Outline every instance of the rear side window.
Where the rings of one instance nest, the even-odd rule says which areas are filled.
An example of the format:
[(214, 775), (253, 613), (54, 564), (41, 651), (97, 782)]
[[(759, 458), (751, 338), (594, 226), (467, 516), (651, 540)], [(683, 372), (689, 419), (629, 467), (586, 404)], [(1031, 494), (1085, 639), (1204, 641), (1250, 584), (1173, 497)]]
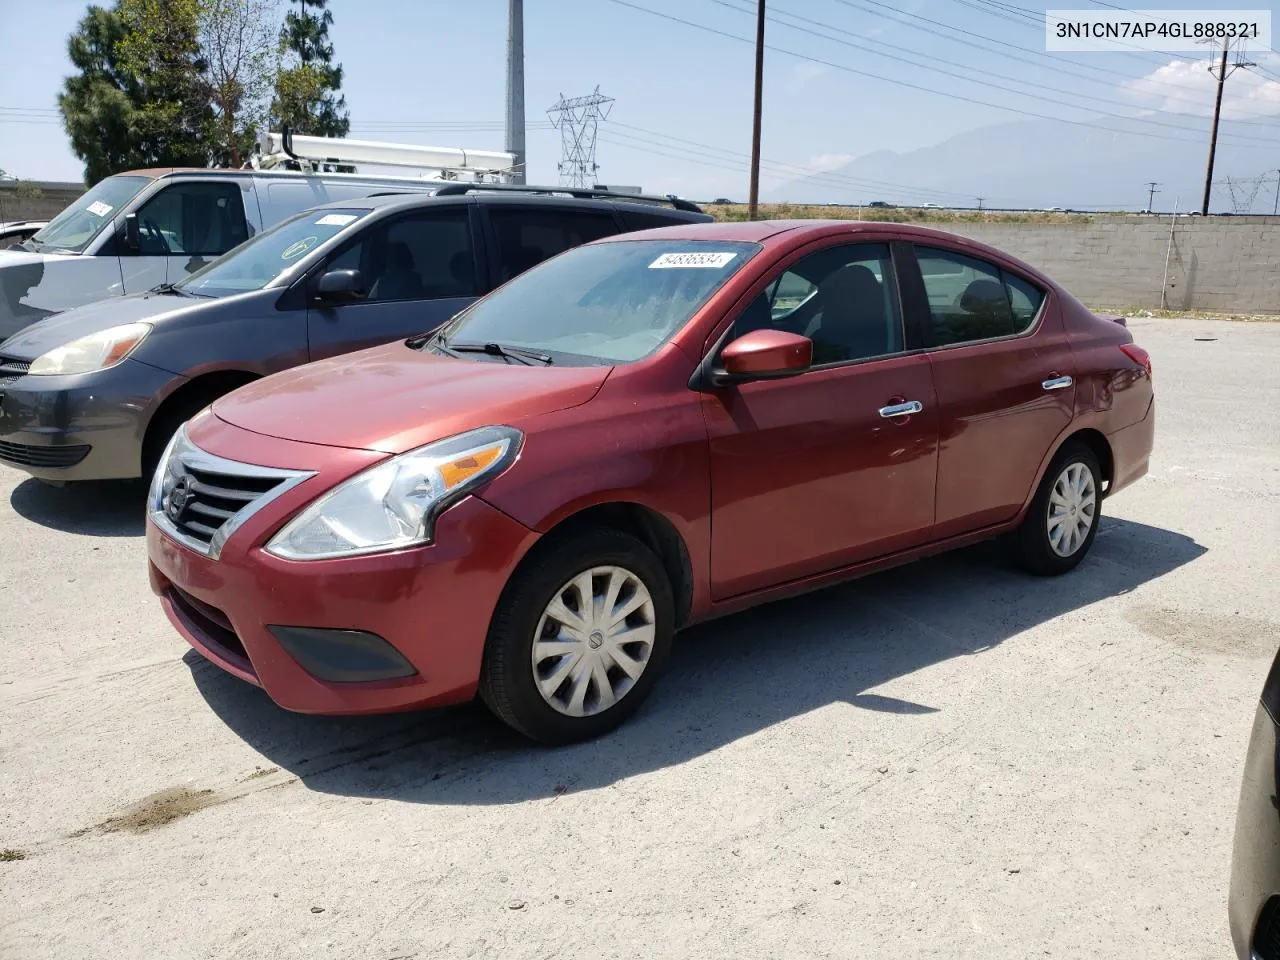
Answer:
[(162, 256), (168, 255), (219, 256), (249, 238), (240, 186), (236, 182), (181, 182), (166, 187), (141, 207), (138, 212), (141, 255)]
[(977, 341), (1019, 334), (1030, 328), (1044, 299), (1044, 293), (1037, 287), (989, 262), (952, 251), (916, 246), (916, 254), (930, 307), (933, 345), (940, 346)]
[(499, 282), (504, 282), (563, 251), (619, 232), (611, 213), (606, 211), (596, 212), (566, 210), (498, 207), (489, 207), (489, 215), (498, 247)]

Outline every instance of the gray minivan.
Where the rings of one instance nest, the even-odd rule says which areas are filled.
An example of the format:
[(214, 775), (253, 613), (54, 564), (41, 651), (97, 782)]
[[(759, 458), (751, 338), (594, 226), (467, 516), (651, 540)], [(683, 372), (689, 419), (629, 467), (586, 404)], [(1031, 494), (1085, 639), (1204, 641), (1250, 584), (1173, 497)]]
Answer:
[(436, 184), (407, 178), (286, 171), (153, 169), (107, 176), (19, 246), (0, 250), (0, 341), (43, 317), (102, 299), (145, 291), (161, 284), (177, 282), (266, 228), (301, 210), (335, 200), (352, 199), (382, 192), (426, 190)]
[[(174, 285), (76, 308), (33, 325), (0, 344), (0, 461), (48, 481), (148, 477), (176, 427), (218, 397), (249, 381), (296, 365), (430, 331), (489, 290), (562, 250), (613, 234), (712, 219), (686, 200), (642, 198), (579, 199), (562, 191), (436, 183), (432, 196), (415, 193), (339, 201), (292, 216)], [(535, 362), (512, 349), (507, 362)]]

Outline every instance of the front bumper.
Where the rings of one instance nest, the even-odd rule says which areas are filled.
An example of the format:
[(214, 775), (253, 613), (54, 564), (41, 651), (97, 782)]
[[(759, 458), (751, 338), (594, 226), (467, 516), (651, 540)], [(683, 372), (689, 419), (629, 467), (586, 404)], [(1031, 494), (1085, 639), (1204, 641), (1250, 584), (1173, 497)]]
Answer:
[(1275, 717), (1280, 700), (1280, 659), (1279, 655), (1272, 667), (1262, 699), (1258, 706), (1246, 759), (1235, 830), (1229, 901), (1230, 928), (1237, 955), (1242, 960), (1280, 960), (1280, 779), (1280, 738)]
[(99, 372), (69, 376), (24, 376), (0, 385), (0, 462), (46, 480), (67, 481), (134, 478), (140, 476), (142, 444), (150, 418), (162, 399), (184, 381), (182, 377), (128, 358), (115, 366)]
[[(262, 688), (278, 705), (292, 711), (320, 714), (371, 714), (441, 705), (468, 700), (475, 694), (490, 619), (511, 573), (538, 535), (478, 498), (469, 497), (439, 516), (434, 544), (386, 554), (305, 562), (281, 560), (262, 548), (286, 521), (319, 494), (384, 455), (272, 440), (218, 423), (216, 430), (192, 429), (192, 441), (210, 452), (255, 463), (271, 448), (277, 462), (266, 464), (317, 473), (249, 518), (226, 542), (217, 561), (176, 542), (148, 519), (147, 532), (151, 584), (171, 622), (197, 651), (223, 669)], [(357, 632), (382, 640), (414, 668), (410, 675), (376, 680), (325, 680), (308, 670), (280, 641), (281, 627)]]

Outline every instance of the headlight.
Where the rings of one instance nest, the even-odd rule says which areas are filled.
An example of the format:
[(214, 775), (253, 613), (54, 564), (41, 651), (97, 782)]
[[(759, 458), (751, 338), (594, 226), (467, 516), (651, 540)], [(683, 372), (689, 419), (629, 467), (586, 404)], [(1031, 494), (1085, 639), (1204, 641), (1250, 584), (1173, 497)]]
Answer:
[(85, 373), (107, 368), (119, 363), (132, 352), (151, 330), (151, 323), (136, 322), (121, 325), (83, 337), (49, 351), (32, 362), (28, 375), (60, 375)]
[(383, 462), (360, 473), (336, 487), (300, 513), (272, 538), (265, 550), (278, 557), (293, 560), (311, 560), (394, 550), (430, 542), (435, 518), (449, 506), (508, 467), (518, 456), (523, 434), (511, 427), (490, 426), (438, 441)]

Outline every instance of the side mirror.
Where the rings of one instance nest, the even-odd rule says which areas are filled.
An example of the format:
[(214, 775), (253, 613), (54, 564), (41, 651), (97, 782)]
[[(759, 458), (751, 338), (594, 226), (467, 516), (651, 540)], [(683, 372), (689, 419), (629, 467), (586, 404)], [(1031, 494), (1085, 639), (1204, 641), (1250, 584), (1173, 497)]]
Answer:
[(136, 253), (140, 251), (141, 245), (137, 213), (130, 213), (125, 215), (123, 220), (122, 243), (123, 249), (130, 253)]
[(721, 368), (713, 373), (713, 383), (724, 384), (759, 379), (774, 379), (797, 375), (809, 369), (812, 363), (813, 343), (809, 338), (785, 331), (763, 329), (750, 332), (732, 341), (721, 351)]
[(340, 302), (361, 299), (367, 295), (361, 271), (355, 269), (341, 269), (327, 271), (319, 279), (316, 286), (316, 297), (322, 300)]

